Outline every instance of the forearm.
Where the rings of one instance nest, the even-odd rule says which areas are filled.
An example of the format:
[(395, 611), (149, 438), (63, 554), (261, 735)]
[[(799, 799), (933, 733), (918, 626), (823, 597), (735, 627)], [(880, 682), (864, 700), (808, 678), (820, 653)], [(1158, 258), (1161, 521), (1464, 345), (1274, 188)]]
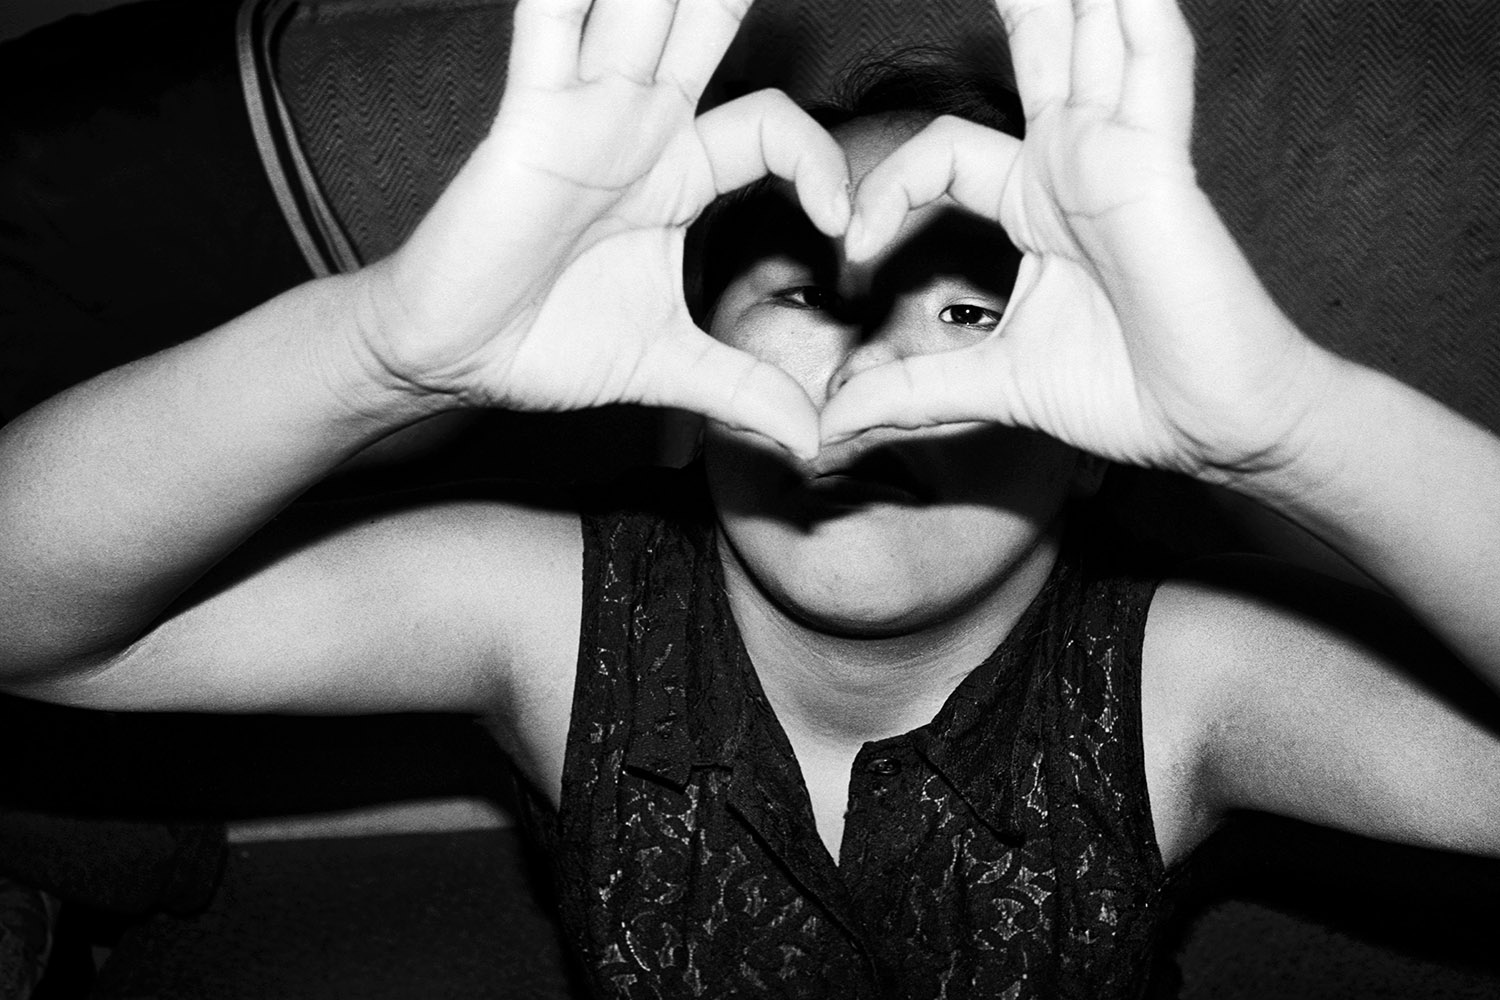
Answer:
[(348, 276), (302, 286), (202, 337), (102, 375), (33, 409), (0, 432), (0, 619), (6, 622), (0, 647), (0, 675), (84, 664), (131, 641), (189, 584), (335, 465), (385, 434), (435, 411), (438, 402), (389, 386), (360, 350), (361, 278)]
[[(1259, 501), (1308, 530), (1403, 602), (1447, 646), (1500, 689), (1500, 612), (1494, 598), (1500, 585), (1500, 438), (1398, 380), (1341, 358), (1312, 342), (1276, 306), (1205, 196), (1180, 199), (1175, 211), (1155, 212), (1154, 221), (1164, 246), (1192, 248), (1170, 260), (1179, 283), (1156, 282), (1150, 290), (1118, 281), (1110, 286), (1126, 323), (1157, 330), (1179, 328), (1164, 342), (1210, 353), (1191, 386), (1173, 390), (1198, 423), (1184, 422), (1188, 471)], [(1230, 348), (1211, 353), (1204, 344)]]
[(1493, 685), (1500, 689), (1500, 551), (1500, 439), (1421, 393), (1389, 377), (1341, 359), (1325, 356), (1322, 390), (1280, 463), (1232, 481), (1231, 485), (1307, 527), (1404, 602), (1432, 632)]

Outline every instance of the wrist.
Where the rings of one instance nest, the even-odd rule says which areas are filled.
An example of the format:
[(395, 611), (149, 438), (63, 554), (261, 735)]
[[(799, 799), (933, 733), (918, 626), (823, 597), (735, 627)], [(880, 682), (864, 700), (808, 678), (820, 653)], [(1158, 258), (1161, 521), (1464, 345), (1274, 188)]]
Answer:
[(1294, 376), (1265, 404), (1261, 443), (1243, 450), (1234, 461), (1218, 464), (1203, 478), (1250, 497), (1284, 513), (1292, 514), (1309, 499), (1343, 478), (1341, 468), (1347, 460), (1349, 440), (1360, 426), (1364, 383), (1378, 375), (1305, 340)]
[(423, 322), (409, 309), (399, 292), (394, 260), (389, 258), (337, 279), (345, 285), (340, 291), (346, 323), (340, 324), (346, 335), (342, 346), (351, 374), (358, 373), (354, 386), (357, 402), (368, 394), (370, 404), (377, 409), (413, 410), (421, 417), (464, 407), (465, 397), (427, 369), (432, 368), (421, 352), (425, 332)]
[(333, 334), (313, 340), (318, 346), (314, 363), (325, 385), (353, 420), (378, 424), (382, 430), (394, 429), (461, 406), (458, 396), (433, 389), (412, 375), (392, 346), (398, 339), (399, 322), (392, 312), (397, 300), (385, 290), (381, 276), (371, 267), (353, 273), (325, 278), (316, 284), (323, 298), (318, 307), (321, 316), (320, 328)]

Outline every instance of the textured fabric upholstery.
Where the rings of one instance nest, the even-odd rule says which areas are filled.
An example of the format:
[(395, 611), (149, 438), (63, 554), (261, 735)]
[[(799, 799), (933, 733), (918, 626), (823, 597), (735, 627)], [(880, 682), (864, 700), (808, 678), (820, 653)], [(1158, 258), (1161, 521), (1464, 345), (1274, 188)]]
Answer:
[[(1490, 330), (1500, 310), (1500, 6), (1486, 0), (1415, 4), (1404, 0), (1269, 2), (1186, 0), (1200, 49), (1196, 159), (1205, 184), (1278, 300), (1311, 335), (1347, 355), (1394, 373), (1492, 427), (1500, 428), (1500, 341)], [(365, 261), (398, 244), (481, 136), (501, 88), (512, 0), (326, 0), (302, 4), (291, 14), (277, 44), (280, 82), (328, 200)], [(865, 54), (915, 42), (952, 46), (969, 57), (1004, 67), (1003, 35), (985, 0), (759, 0), (716, 80), (711, 99), (773, 84), (803, 98), (820, 94), (843, 66)]]

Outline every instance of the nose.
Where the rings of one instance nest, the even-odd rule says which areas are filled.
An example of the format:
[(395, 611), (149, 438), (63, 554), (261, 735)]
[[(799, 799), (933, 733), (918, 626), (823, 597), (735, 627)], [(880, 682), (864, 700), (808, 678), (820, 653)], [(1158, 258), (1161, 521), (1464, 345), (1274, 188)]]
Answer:
[(830, 398), (856, 375), (873, 367), (899, 359), (902, 355), (893, 339), (888, 336), (882, 336), (879, 331), (870, 331), (867, 335), (857, 339), (854, 345), (845, 355), (828, 380), (825, 398)]
[(843, 321), (848, 325), (848, 348), (825, 384), (825, 400), (835, 393), (854, 376), (876, 366), (897, 360), (909, 353), (914, 332), (903, 329), (910, 316), (903, 316), (901, 297), (884, 294), (876, 274), (880, 261), (853, 262), (843, 255), (841, 247), (838, 298)]
[(846, 350), (826, 381), (825, 400), (837, 392), (852, 378), (874, 367), (940, 349), (936, 343), (920, 295), (913, 302), (902, 296), (886, 297), (868, 294), (855, 302), (846, 304), (846, 320), (849, 324)]

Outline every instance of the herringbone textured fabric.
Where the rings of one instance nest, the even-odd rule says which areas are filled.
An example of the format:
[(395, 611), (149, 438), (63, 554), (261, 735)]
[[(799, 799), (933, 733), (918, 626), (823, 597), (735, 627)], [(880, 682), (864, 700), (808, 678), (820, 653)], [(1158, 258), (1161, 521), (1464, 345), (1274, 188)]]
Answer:
[(1309, 333), (1353, 357), (1392, 372), (1500, 429), (1500, 104), (1500, 5), (1490, 0), (1305, 0), (1267, 3), (1212, 0), (1191, 5), (1201, 55), (1197, 155), (1201, 178), (1278, 300)]
[(378, 259), (399, 245), (450, 180), (485, 132), (502, 90), (513, 0), (449, 0), (405, 3), (382, 0), (335, 0), (300, 5), (284, 30), (279, 51), (278, 79), (323, 192), (363, 261)]
[[(1342, 353), (1393, 372), (1481, 421), (1500, 429), (1500, 339), (1492, 332), (1500, 315), (1500, 5), (1488, 0), (1187, 0), (1200, 49), (1197, 160), (1203, 180), (1277, 299), (1306, 330)], [(366, 261), (397, 246), (482, 134), (501, 88), (511, 0), (332, 0), (304, 5), (281, 39), (280, 80), (326, 195)], [(916, 42), (937, 43), (1003, 66), (1001, 30), (984, 0), (760, 0), (726, 60), (714, 91), (723, 95), (775, 84), (802, 98), (820, 93), (837, 70), (864, 53)]]

